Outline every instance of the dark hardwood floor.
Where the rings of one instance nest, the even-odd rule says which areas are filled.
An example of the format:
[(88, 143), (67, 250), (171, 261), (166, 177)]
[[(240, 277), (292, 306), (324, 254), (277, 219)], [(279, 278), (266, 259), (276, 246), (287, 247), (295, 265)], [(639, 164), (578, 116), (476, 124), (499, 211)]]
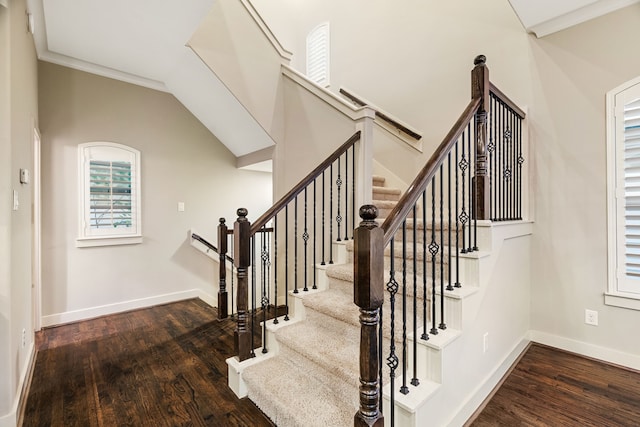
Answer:
[[(24, 417), (25, 426), (274, 426), (248, 399), (238, 399), (227, 386), (227, 366), (225, 361), (233, 352), (233, 320), (218, 322), (216, 310), (199, 300), (194, 299), (46, 329), (37, 336), (38, 352)], [(640, 372), (617, 367), (533, 343), (481, 412), (467, 424), (474, 427), (497, 426), (640, 426)]]
[(474, 421), (468, 424), (473, 427), (498, 426), (592, 426), (596, 427), (619, 426), (640, 426), (640, 372), (610, 365), (574, 354), (533, 343), (495, 394)]
[(23, 426), (274, 426), (249, 399), (238, 399), (227, 386), (227, 366), (224, 360), (233, 354), (233, 320), (218, 321), (216, 310), (199, 300), (195, 299), (95, 319), (43, 330), (37, 337), (38, 352), (24, 417)]

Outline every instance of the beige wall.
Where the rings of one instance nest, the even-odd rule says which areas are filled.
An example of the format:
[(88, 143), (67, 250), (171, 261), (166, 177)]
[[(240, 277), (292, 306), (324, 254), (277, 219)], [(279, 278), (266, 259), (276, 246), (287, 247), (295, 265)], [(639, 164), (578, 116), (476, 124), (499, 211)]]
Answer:
[[(530, 38), (529, 43), (533, 80), (533, 98), (530, 116), (534, 146), (535, 228), (533, 241), (532, 328), (555, 335), (640, 356), (640, 340), (634, 339), (640, 319), (640, 312), (603, 305), (603, 293), (607, 287), (607, 257), (605, 95), (610, 90), (640, 75), (640, 57), (636, 54), (640, 37), (640, 5), (635, 5), (542, 39)], [(584, 308), (599, 310), (599, 327), (584, 324)]]
[(507, 0), (492, 0), (488, 3), (471, 0), (448, 2), (438, 0), (382, 2), (359, 0), (346, 2), (338, 0), (306, 1), (285, 0), (278, 2), (263, 0), (251, 0), (286, 48), (293, 52), (292, 65), (301, 72), (305, 72), (305, 38), (309, 31), (322, 22), (329, 21), (331, 30), (331, 90), (337, 93), (340, 87), (344, 87), (412, 126), (423, 131), (425, 155), (414, 157), (415, 161), (408, 166), (417, 170), (426, 160), (451, 127), (470, 99), (471, 93), (470, 74), (476, 54), (486, 54), (494, 82), (516, 100), (526, 103), (530, 88), (521, 82), (528, 80), (528, 38)]
[[(640, 341), (629, 339), (640, 318), (640, 312), (604, 306), (603, 297), (606, 287), (605, 93), (640, 74), (640, 57), (634, 55), (640, 35), (640, 6), (636, 5), (541, 39), (526, 34), (506, 0), (449, 2), (404, 0), (399, 2), (284, 1), (275, 3), (263, 0), (252, 0), (285, 46), (294, 52), (292, 65), (304, 72), (304, 44), (306, 34), (319, 23), (329, 20), (331, 27), (331, 90), (336, 91), (343, 85), (411, 125), (424, 131), (424, 155), (404, 164), (416, 168), (424, 162), (466, 104), (470, 95), (469, 75), (475, 54), (487, 55), (492, 81), (529, 112), (531, 155), (526, 161), (532, 169), (535, 230), (532, 238), (531, 267), (531, 329), (563, 339), (582, 343), (576, 349), (599, 345), (613, 351), (640, 355)], [(600, 327), (584, 325), (584, 308), (600, 311)], [(396, 167), (385, 159), (389, 168)]]
[[(31, 281), (31, 198), (32, 185), (19, 184), (19, 168), (32, 169), (32, 138), (34, 126), (37, 122), (37, 71), (35, 51), (31, 35), (26, 31), (25, 18), (26, 4), (21, 0), (11, 1), (8, 9), (0, 7), (0, 75), (0, 168), (0, 279), (0, 388), (0, 425), (11, 425), (14, 421), (19, 388), (24, 376), (33, 342), (33, 333)], [(13, 189), (18, 192), (20, 207), (16, 212), (12, 210), (11, 197)], [(23, 328), (26, 333), (25, 346), (21, 345)]]
[[(271, 174), (235, 169), (236, 158), (171, 95), (46, 63), (39, 63), (39, 79), (43, 166), (43, 313), (46, 323), (98, 313), (98, 306), (112, 305), (112, 310), (126, 307), (132, 301), (143, 300), (134, 304), (143, 305), (167, 294), (175, 294), (176, 298), (193, 289), (214, 296), (218, 292), (214, 281), (218, 266), (190, 246), (187, 234), (191, 227), (215, 241), (218, 218), (224, 216), (232, 225), (237, 207), (246, 207), (252, 216), (261, 214), (271, 204)], [(108, 247), (76, 248), (77, 226), (77, 144), (90, 141), (111, 141), (129, 145), (141, 151), (143, 228), (144, 242), (138, 245)], [(177, 212), (178, 201), (185, 202), (186, 212)]]

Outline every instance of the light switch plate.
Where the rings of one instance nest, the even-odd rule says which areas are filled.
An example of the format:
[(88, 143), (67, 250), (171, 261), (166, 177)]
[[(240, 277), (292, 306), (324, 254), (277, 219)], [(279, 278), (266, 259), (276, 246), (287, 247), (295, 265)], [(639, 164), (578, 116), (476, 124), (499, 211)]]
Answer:
[(13, 191), (13, 210), (16, 211), (19, 209), (19, 200), (18, 191), (14, 190)]

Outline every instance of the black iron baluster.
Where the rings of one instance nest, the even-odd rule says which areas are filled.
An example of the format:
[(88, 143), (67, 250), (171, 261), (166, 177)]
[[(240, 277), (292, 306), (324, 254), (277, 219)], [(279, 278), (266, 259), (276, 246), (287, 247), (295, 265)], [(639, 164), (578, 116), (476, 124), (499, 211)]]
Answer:
[(506, 153), (505, 129), (506, 115), (504, 105), (501, 103), (500, 105), (501, 113), (500, 117), (502, 137), (502, 143), (500, 147), (502, 149), (501, 160), (500, 158), (501, 164), (500, 171), (502, 176), (501, 179), (502, 182), (501, 187), (500, 202), (501, 206), (500, 213), (500, 219), (504, 220), (507, 215), (506, 208), (506, 198), (507, 184), (505, 179), (506, 157)]
[(266, 333), (268, 302), (267, 275), (268, 261), (267, 242), (266, 227), (263, 225), (261, 232), (261, 274), (262, 284), (261, 307), (263, 312), (262, 347), (262, 353), (264, 354), (268, 352), (267, 347)]
[(313, 205), (313, 284), (312, 288), (317, 290), (316, 276), (317, 278), (317, 267), (316, 254), (317, 248), (316, 235), (317, 237), (316, 226), (317, 221), (316, 210), (317, 197), (316, 190), (316, 179), (314, 179), (313, 184), (313, 200), (314, 198)]
[(423, 239), (422, 245), (423, 259), (422, 267), (423, 285), (423, 325), (421, 339), (425, 340), (429, 340), (427, 325), (428, 320), (427, 303), (428, 288), (427, 287), (427, 278), (428, 274), (427, 267), (427, 229), (427, 220), (426, 215), (427, 205), (426, 188), (422, 194), (422, 199), (423, 213), (422, 217), (423, 225), (422, 239)]
[(298, 286), (298, 196), (296, 195), (294, 199), (294, 289), (293, 293), (295, 294), (299, 293)]
[(386, 360), (387, 361), (387, 365), (390, 369), (390, 409), (391, 423), (394, 424), (395, 403), (395, 372), (399, 363), (398, 358), (395, 352), (395, 297), (398, 291), (399, 286), (395, 278), (395, 270), (394, 266), (395, 262), (394, 252), (395, 254), (394, 241), (393, 237), (390, 242), (390, 265), (389, 280), (387, 283), (386, 288), (389, 293), (390, 309), (390, 342), (389, 355)]
[[(407, 374), (407, 295), (407, 282), (406, 278), (407, 274), (406, 251), (406, 218), (403, 223), (402, 230), (402, 291), (402, 359), (402, 385), (400, 392), (405, 395), (409, 393), (406, 380)], [(391, 254), (392, 258), (396, 254)]]
[(446, 325), (444, 321), (444, 262), (445, 258), (444, 243), (444, 217), (443, 213), (444, 203), (444, 191), (443, 187), (444, 179), (444, 165), (440, 165), (439, 179), (440, 189), (439, 211), (440, 217), (440, 248), (442, 249), (440, 252), (440, 307), (441, 311), (440, 315), (441, 319), (439, 326), (442, 330), (446, 329)]
[(285, 274), (285, 315), (284, 320), (287, 321), (289, 320), (289, 307), (288, 303), (289, 299), (289, 295), (288, 291), (289, 287), (289, 270), (288, 266), (289, 256), (288, 248), (289, 244), (288, 233), (289, 235), (288, 218), (288, 208), (289, 204), (286, 204), (285, 207)]
[(516, 154), (517, 153), (515, 141), (515, 126), (516, 118), (515, 113), (512, 109), (511, 112), (511, 172), (512, 170), (510, 182), (511, 186), (511, 212), (510, 219), (512, 220), (516, 219), (516, 185), (517, 181)]
[(429, 251), (431, 255), (432, 263), (432, 293), (431, 308), (432, 326), (430, 333), (434, 335), (438, 335), (438, 330), (436, 326), (436, 270), (437, 266), (436, 257), (439, 251), (438, 245), (436, 241), (436, 224), (435, 213), (436, 209), (435, 207), (436, 189), (435, 176), (433, 176), (431, 184), (432, 188), (431, 201), (432, 225), (431, 242), (429, 246)]
[(278, 315), (278, 277), (277, 273), (278, 259), (278, 254), (277, 231), (277, 212), (274, 218), (274, 278), (274, 302), (275, 314), (273, 324), (279, 324)]
[[(478, 251), (477, 240), (478, 203), (478, 184), (474, 175), (472, 180), (473, 184), (473, 191), (472, 195), (473, 205), (473, 212), (472, 216), (473, 220), (473, 228), (470, 232), (470, 242), (471, 244), (471, 232), (473, 232), (473, 245), (470, 245), (470, 251)], [(478, 150), (477, 143), (479, 137), (478, 132), (478, 127), (476, 122), (473, 127), (474, 139), (473, 137), (474, 157), (473, 155), (474, 162), (473, 167), (470, 171), (470, 176), (472, 175), (471, 170), (473, 170), (473, 176), (478, 167), (477, 158)]]
[[(459, 242), (460, 228), (458, 211), (459, 197), (459, 175), (458, 171), (459, 163), (459, 156), (458, 147), (460, 140), (459, 138), (455, 144), (455, 166), (456, 164), (455, 173), (455, 214), (456, 256), (456, 281), (454, 287), (460, 288), (461, 286), (459, 279), (459, 255), (460, 251), (459, 246)], [(426, 299), (426, 292), (425, 297)]]
[(345, 152), (345, 179), (344, 184), (345, 182), (344, 190), (345, 188), (344, 201), (345, 205), (344, 218), (345, 221), (344, 226), (345, 231), (344, 240), (347, 241), (348, 239), (348, 217), (349, 219), (348, 210), (348, 195), (349, 191), (348, 190), (349, 184), (348, 161), (348, 156), (349, 148)]
[(495, 221), (496, 217), (496, 208), (495, 167), (496, 156), (494, 154), (496, 137), (495, 112), (496, 99), (492, 92), (491, 97), (491, 106), (489, 116), (489, 143), (487, 146), (487, 150), (489, 153), (489, 195), (491, 202), (490, 204), (491, 208), (491, 215), (488, 217)]
[(307, 190), (308, 186), (304, 188), (304, 229), (302, 237), (304, 244), (304, 286), (303, 291), (307, 292), (308, 290), (308, 241), (309, 237), (307, 225)]
[[(235, 277), (234, 268), (234, 262), (231, 262), (231, 315), (232, 319), (233, 317), (235, 312), (234, 295), (234, 275)], [(230, 239), (231, 254), (234, 254), (234, 238)]]
[(475, 216), (475, 191), (474, 178), (475, 164), (474, 160), (476, 153), (475, 140), (472, 144), (473, 139), (471, 121), (467, 128), (467, 138), (469, 163), (468, 184), (468, 190), (469, 202), (468, 206), (470, 218), (469, 217), (468, 238), (468, 243), (467, 252), (473, 252), (472, 237), (472, 220)]
[(341, 232), (340, 230), (342, 218), (341, 215), (341, 188), (342, 182), (341, 175), (341, 171), (340, 156), (337, 159), (337, 176), (336, 180), (337, 194), (337, 214), (335, 219), (337, 226), (337, 241), (341, 241)]
[(469, 217), (465, 210), (465, 203), (466, 197), (465, 188), (466, 178), (465, 176), (466, 170), (469, 165), (465, 157), (466, 141), (466, 135), (464, 130), (462, 136), (462, 148), (461, 159), (459, 163), (459, 167), (462, 173), (461, 180), (462, 185), (461, 200), (462, 204), (461, 208), (461, 212), (459, 218), (462, 230), (462, 248), (461, 253), (467, 253), (465, 240), (466, 234), (465, 226), (467, 221)]
[[(353, 233), (355, 229), (356, 219), (356, 213), (355, 206), (356, 202), (355, 183), (355, 144), (352, 149), (352, 240), (353, 238)], [(382, 392), (381, 397), (382, 399)], [(382, 364), (379, 365), (382, 366)]]
[(256, 288), (256, 274), (255, 267), (256, 269), (255, 256), (255, 243), (256, 237), (255, 235), (251, 237), (251, 269), (252, 273), (251, 288), (251, 308), (252, 306), (251, 315), (251, 342), (250, 357), (255, 357), (255, 342), (254, 344), (255, 336), (255, 326), (256, 306), (255, 302)]
[(417, 219), (418, 221), (416, 204), (415, 203), (412, 210), (413, 216), (413, 228), (412, 232), (413, 244), (412, 246), (413, 254), (413, 308), (413, 377), (410, 382), (414, 386), (419, 386), (419, 381), (417, 377), (417, 310), (418, 312), (417, 303), (417, 273), (418, 269), (417, 264)]
[(325, 243), (326, 239), (325, 228), (325, 199), (326, 195), (325, 190), (325, 173), (323, 170), (322, 175), (322, 197), (321, 210), (322, 208), (321, 217), (321, 223), (322, 235), (321, 239), (322, 251), (322, 260), (321, 265), (325, 265)]
[(525, 160), (522, 154), (522, 120), (523, 119), (519, 118), (518, 123), (518, 131), (517, 135), (518, 141), (518, 154), (519, 152), (518, 161), (518, 186), (519, 190), (518, 201), (518, 218), (516, 219), (522, 220), (522, 201), (523, 191), (522, 186), (523, 182), (522, 175), (522, 170), (523, 164)]
[(453, 291), (454, 289), (451, 283), (452, 279), (452, 239), (451, 232), (452, 216), (451, 207), (452, 209), (451, 200), (452, 195), (451, 180), (451, 172), (452, 174), (451, 165), (451, 151), (449, 151), (447, 159), (448, 163), (448, 183), (447, 187), (448, 197), (448, 220), (447, 224), (448, 242), (448, 264), (447, 291)]
[(330, 214), (329, 219), (330, 217), (329, 232), (329, 264), (333, 264), (333, 162), (330, 166)]

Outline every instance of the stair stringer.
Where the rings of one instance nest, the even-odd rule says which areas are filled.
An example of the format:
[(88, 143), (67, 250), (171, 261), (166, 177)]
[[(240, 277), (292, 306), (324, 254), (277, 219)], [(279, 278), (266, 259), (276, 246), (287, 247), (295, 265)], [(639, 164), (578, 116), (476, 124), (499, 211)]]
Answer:
[[(460, 426), (468, 419), (487, 396), (528, 344), (527, 333), (529, 326), (529, 237), (532, 233), (532, 223), (525, 221), (498, 223), (479, 222), (478, 239), (479, 246), (485, 251), (463, 255), (463, 265), (464, 283), (477, 283), (476, 291), (461, 300), (460, 318), (462, 334), (439, 349), (441, 384), (437, 387), (427, 387), (422, 390), (410, 386), (410, 392), (407, 396), (396, 392), (395, 425), (399, 427), (410, 426)], [(424, 353), (418, 356), (418, 372), (429, 372), (434, 375), (433, 356)], [(390, 416), (388, 384), (383, 391), (385, 402), (384, 415)], [(483, 352), (484, 334), (488, 333), (488, 350)]]

